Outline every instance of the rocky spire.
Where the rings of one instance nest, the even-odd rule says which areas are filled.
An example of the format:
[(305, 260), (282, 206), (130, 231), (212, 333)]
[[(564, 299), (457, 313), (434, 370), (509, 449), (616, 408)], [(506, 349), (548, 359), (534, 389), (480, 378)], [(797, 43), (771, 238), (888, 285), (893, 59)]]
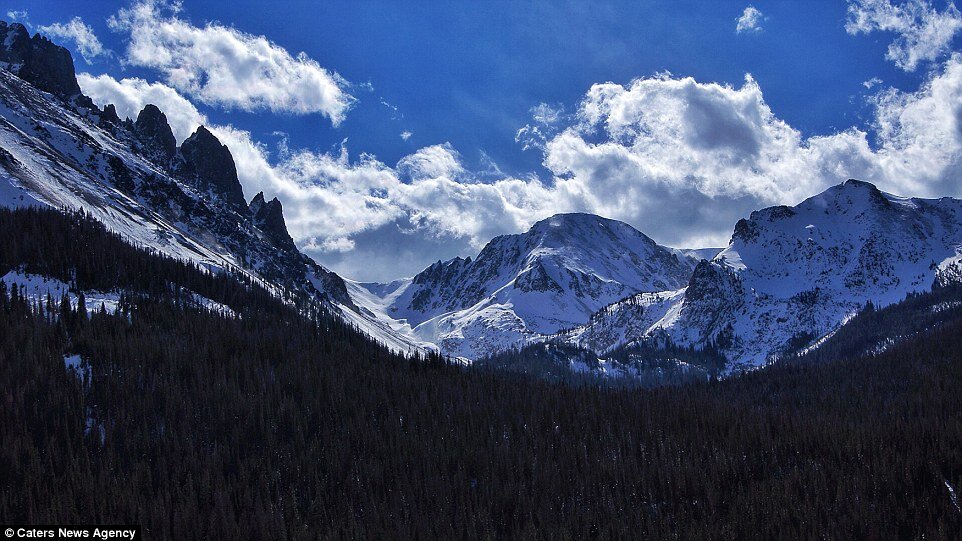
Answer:
[(100, 117), (106, 122), (113, 124), (121, 125), (121, 121), (116, 111), (116, 108), (114, 104), (108, 104), (103, 107), (103, 111)]
[(142, 146), (141, 150), (146, 157), (159, 165), (168, 166), (176, 151), (176, 141), (165, 115), (159, 108), (152, 104), (147, 104), (139, 114), (134, 126), (135, 132)]
[(183, 157), (182, 176), (201, 191), (210, 191), (222, 197), (237, 210), (243, 214), (249, 213), (249, 209), (237, 176), (236, 166), (229, 149), (224, 145), (208, 130), (202, 125), (181, 144), (180, 151)]
[(265, 202), (265, 198), (263, 192), (259, 192), (252, 200), (249, 206), (253, 218), (254, 224), (279, 245), (286, 247), (294, 247), (294, 243), (287, 229), (285, 220), (283, 214), (282, 204), (276, 197), (269, 201)]
[(39, 34), (29, 37), (29, 32), (22, 24), (0, 21), (0, 63), (7, 69), (34, 86), (66, 100), (77, 98), (81, 99), (85, 105), (93, 106), (92, 102), (82, 94), (75, 75), (73, 60), (68, 50), (55, 44)]

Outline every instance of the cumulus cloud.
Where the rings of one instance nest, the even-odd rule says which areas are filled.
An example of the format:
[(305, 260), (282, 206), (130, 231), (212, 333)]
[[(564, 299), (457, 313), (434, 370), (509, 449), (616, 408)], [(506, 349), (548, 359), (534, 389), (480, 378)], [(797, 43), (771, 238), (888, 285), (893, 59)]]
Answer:
[(285, 49), (262, 36), (256, 36), (214, 23), (198, 27), (179, 17), (181, 8), (179, 3), (169, 4), (161, 0), (141, 0), (129, 7), (122, 9), (108, 20), (109, 27), (116, 31), (130, 33), (125, 59), (128, 64), (154, 69), (162, 73), (166, 84), (205, 104), (247, 110), (262, 110), (298, 114), (322, 113), (336, 125), (341, 122), (355, 99), (347, 91), (348, 83), (336, 73), (326, 69), (303, 53), (292, 55)]
[[(523, 231), (535, 221), (559, 212), (586, 211), (628, 222), (663, 243), (684, 247), (726, 244), (735, 220), (767, 205), (795, 203), (849, 177), (864, 178), (891, 192), (923, 196), (962, 195), (960, 183), (962, 142), (962, 59), (954, 57), (914, 94), (889, 89), (875, 95), (874, 146), (870, 146), (867, 133), (857, 129), (807, 139), (771, 111), (757, 82), (750, 77), (737, 87), (662, 74), (621, 85), (609, 83), (593, 85), (564, 129), (546, 141), (544, 163), (551, 173), (549, 178), (492, 177), (467, 170), (458, 151), (446, 143), (421, 148), (392, 167), (367, 154), (351, 157), (346, 147), (332, 153), (282, 147), (274, 154), (245, 131), (228, 126), (208, 126), (233, 152), (246, 193), (261, 191), (282, 199), (292, 236), (311, 255), (354, 278), (383, 279), (414, 273), (436, 258), (472, 254), (495, 235)], [(80, 75), (80, 86), (99, 103), (117, 103), (120, 115), (135, 116), (145, 103), (157, 103), (167, 114), (180, 141), (206, 118), (175, 90), (160, 83)], [(387, 237), (400, 258), (398, 264), (379, 267), (367, 261), (382, 249)]]
[(906, 194), (929, 196), (962, 196), (962, 56), (954, 53), (939, 71), (934, 72), (928, 81), (916, 92), (904, 92), (891, 88), (881, 91), (875, 98), (875, 130), (881, 146), (874, 156), (881, 184)]
[[(104, 54), (107, 52), (91, 27), (85, 23), (80, 17), (75, 17), (66, 23), (55, 23), (48, 26), (39, 26), (38, 31), (50, 37), (56, 37), (72, 41), (75, 45), (77, 50), (89, 65), (93, 58)], [(27, 12), (23, 12), (25, 17)]]
[[(700, 83), (691, 78), (673, 78), (666, 74), (637, 80), (626, 86), (610, 83), (596, 84), (587, 93), (579, 113), (582, 123), (549, 141), (546, 164), (557, 175), (586, 174), (589, 169), (599, 169), (673, 187), (690, 186), (708, 195), (750, 195), (773, 198), (784, 197), (793, 192), (810, 192), (809, 180), (796, 179), (794, 172), (805, 158), (805, 146), (798, 132), (772, 114), (757, 83), (749, 75), (740, 89), (714, 83)], [(600, 132), (602, 143), (588, 144), (585, 136)]]
[(407, 141), (413, 136), (413, 132), (405, 130), (400, 133), (400, 136), (402, 140)]
[(456, 178), (461, 176), (465, 173), (460, 154), (448, 143), (421, 148), (412, 154), (401, 159), (397, 166), (398, 171), (413, 179), (437, 178), (439, 177)]
[(914, 71), (920, 63), (938, 60), (950, 52), (952, 40), (962, 27), (962, 15), (953, 3), (949, 3), (943, 11), (939, 11), (927, 0), (910, 0), (900, 3), (894, 3), (890, 0), (850, 0), (845, 30), (852, 35), (877, 31), (894, 32), (898, 37), (888, 46), (887, 57), (905, 71)]
[(569, 193), (582, 191), (584, 209), (628, 222), (674, 246), (724, 242), (735, 219), (754, 209), (775, 204), (793, 204), (849, 177), (866, 179), (891, 192), (919, 196), (962, 196), (962, 57), (955, 55), (917, 91), (910, 93), (885, 88), (874, 97), (874, 145), (870, 145), (867, 132), (853, 128), (840, 133), (806, 138), (770, 111), (758, 84), (749, 76), (740, 88), (663, 75), (637, 80), (626, 86), (609, 83), (592, 86), (579, 109), (580, 121), (547, 142), (545, 163)]
[(154, 104), (164, 112), (178, 141), (184, 140), (200, 125), (206, 123), (206, 118), (194, 105), (175, 90), (161, 83), (151, 83), (139, 78), (128, 78), (117, 80), (107, 74), (96, 76), (81, 72), (77, 77), (78, 83), (84, 93), (92, 98), (94, 102), (103, 105), (111, 103), (115, 105), (119, 117), (135, 119), (146, 104)]
[(764, 19), (762, 12), (753, 6), (750, 5), (745, 8), (741, 16), (737, 18), (736, 31), (737, 34), (759, 32), (762, 30), (761, 25)]
[[(165, 113), (179, 142), (203, 123), (231, 149), (246, 195), (260, 191), (283, 200), (288, 227), (299, 246), (322, 262), (335, 261), (353, 277), (386, 279), (395, 274), (421, 271), (425, 257), (432, 258), (440, 245), (446, 258), (452, 245), (473, 251), (498, 234), (518, 231), (561, 208), (554, 197), (558, 192), (538, 180), (502, 178), (490, 183), (474, 182), (463, 164), (459, 153), (448, 143), (425, 147), (402, 159), (394, 168), (365, 153), (352, 159), (344, 145), (339, 152), (320, 152), (282, 147), (273, 155), (266, 146), (255, 141), (249, 132), (229, 126), (211, 125), (191, 102), (167, 85), (130, 78), (117, 81), (108, 75), (94, 76), (82, 74), (78, 77), (82, 90), (99, 104), (115, 103), (119, 115), (134, 118), (147, 102), (157, 104)], [(371, 253), (370, 246), (356, 247), (357, 238), (379, 243), (373, 232), (389, 230), (418, 241), (409, 243), (404, 260), (409, 267), (374, 268), (355, 258), (344, 258), (344, 252)]]

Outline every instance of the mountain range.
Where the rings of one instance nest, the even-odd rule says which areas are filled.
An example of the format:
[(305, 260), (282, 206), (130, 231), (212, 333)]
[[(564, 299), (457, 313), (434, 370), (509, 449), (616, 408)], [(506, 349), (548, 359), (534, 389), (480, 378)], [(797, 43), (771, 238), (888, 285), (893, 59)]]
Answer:
[(663, 332), (676, 344), (700, 347), (719, 342), (733, 368), (762, 366), (784, 354), (824, 339), (869, 304), (878, 307), (898, 303), (908, 295), (931, 290), (934, 285), (958, 280), (962, 253), (962, 200), (947, 198), (935, 200), (897, 197), (880, 191), (870, 183), (849, 180), (793, 207), (780, 206), (759, 210), (736, 224), (729, 246), (712, 259), (699, 262), (685, 288), (652, 294), (639, 294), (612, 305), (594, 315), (588, 323), (563, 334), (565, 340), (600, 353)]
[(757, 368), (796, 351), (817, 346), (868, 305), (886, 306), (962, 277), (962, 200), (905, 198), (885, 193), (868, 183), (850, 179), (796, 205), (764, 208), (735, 224), (729, 245), (722, 249), (683, 250), (661, 246), (628, 224), (588, 214), (561, 214), (539, 221), (524, 233), (495, 237), (473, 258), (438, 261), (414, 276), (385, 284), (361, 283), (336, 275), (299, 251), (285, 224), (282, 203), (261, 193), (247, 200), (230, 151), (203, 125), (178, 145), (163, 111), (148, 104), (135, 119), (119, 119), (112, 104), (95, 105), (78, 87), (70, 52), (18, 24), (0, 23), (0, 205), (14, 207), (37, 205), (83, 211), (132, 243), (219, 272), (235, 273), (254, 280), (293, 304), (323, 305), (374, 339), (400, 352), (436, 351), (469, 362), (533, 344), (565, 344), (581, 358), (604, 360), (619, 348), (641, 345), (717, 351), (725, 360), (724, 373)]

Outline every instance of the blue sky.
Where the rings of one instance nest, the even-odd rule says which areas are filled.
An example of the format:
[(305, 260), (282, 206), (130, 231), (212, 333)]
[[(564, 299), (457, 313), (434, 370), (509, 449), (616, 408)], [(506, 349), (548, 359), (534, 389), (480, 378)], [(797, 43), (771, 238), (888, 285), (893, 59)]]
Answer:
[[(287, 2), (266, 8), (261, 1), (147, 3), (22, 1), (8, 4), (8, 11), (72, 49), (83, 88), (99, 102), (127, 99), (133, 108), (164, 90), (167, 109), (183, 108), (181, 132), (199, 121), (221, 127), (229, 146), (248, 144), (250, 157), (237, 158), (248, 197), (260, 188), (284, 201), (294, 238), (311, 256), (352, 278), (384, 280), (414, 273), (434, 260), (475, 253), (492, 235), (515, 232), (556, 211), (588, 211), (627, 221), (660, 242), (675, 245), (725, 244), (735, 220), (753, 209), (779, 203), (792, 204), (847, 176), (860, 176), (911, 196), (959, 195), (957, 154), (945, 146), (954, 125), (927, 143), (942, 153), (921, 165), (912, 161), (930, 153), (907, 131), (925, 124), (922, 114), (946, 116), (924, 89), (940, 81), (953, 90), (958, 11), (950, 3), (925, 1), (697, 2)], [(211, 74), (237, 60), (237, 54), (218, 56), (225, 43), (255, 49), (267, 43), (290, 57), (257, 82), (286, 92), (244, 95), (252, 85), (215, 88)], [(158, 52), (182, 52), (186, 47), (192, 56), (188, 83), (175, 58), (165, 63), (147, 59)], [(135, 40), (166, 24), (186, 39), (151, 35), (145, 44)], [(77, 16), (87, 31), (87, 62), (71, 21)], [(304, 87), (314, 81), (334, 93), (333, 102)], [(141, 10), (118, 25), (118, 13)], [(90, 34), (101, 46), (91, 50)]]

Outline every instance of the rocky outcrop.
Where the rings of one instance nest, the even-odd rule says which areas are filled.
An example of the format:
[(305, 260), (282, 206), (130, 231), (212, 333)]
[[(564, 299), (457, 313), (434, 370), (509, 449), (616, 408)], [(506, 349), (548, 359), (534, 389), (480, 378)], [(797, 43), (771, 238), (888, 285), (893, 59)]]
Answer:
[(112, 104), (108, 104), (104, 106), (102, 111), (98, 111), (100, 119), (99, 120), (98, 125), (102, 128), (113, 134), (116, 134), (116, 129), (121, 126), (123, 126), (123, 122), (120, 119), (116, 111), (116, 107)]
[(210, 192), (222, 198), (242, 215), (250, 212), (237, 176), (236, 166), (228, 146), (222, 144), (205, 126), (201, 126), (181, 144), (180, 151), (183, 161), (178, 167), (178, 174), (202, 193)]
[(253, 199), (249, 206), (254, 224), (272, 240), (280, 246), (292, 250), (295, 246), (293, 240), (287, 229), (281, 202), (276, 197), (266, 202), (263, 192), (259, 192)]
[(83, 96), (76, 79), (72, 57), (66, 49), (53, 43), (37, 33), (31, 38), (28, 31), (22, 24), (0, 21), (0, 65), (36, 87), (65, 100), (77, 99), (92, 107), (89, 98)]
[(565, 290), (551, 277), (545, 268), (543, 262), (538, 260), (530, 267), (517, 276), (514, 282), (514, 287), (520, 291), (525, 292), (552, 292), (560, 294), (564, 294)]
[(147, 104), (139, 114), (134, 125), (135, 134), (141, 146), (140, 149), (142, 154), (153, 162), (164, 167), (168, 167), (176, 152), (176, 141), (166, 116), (159, 108), (152, 104)]

